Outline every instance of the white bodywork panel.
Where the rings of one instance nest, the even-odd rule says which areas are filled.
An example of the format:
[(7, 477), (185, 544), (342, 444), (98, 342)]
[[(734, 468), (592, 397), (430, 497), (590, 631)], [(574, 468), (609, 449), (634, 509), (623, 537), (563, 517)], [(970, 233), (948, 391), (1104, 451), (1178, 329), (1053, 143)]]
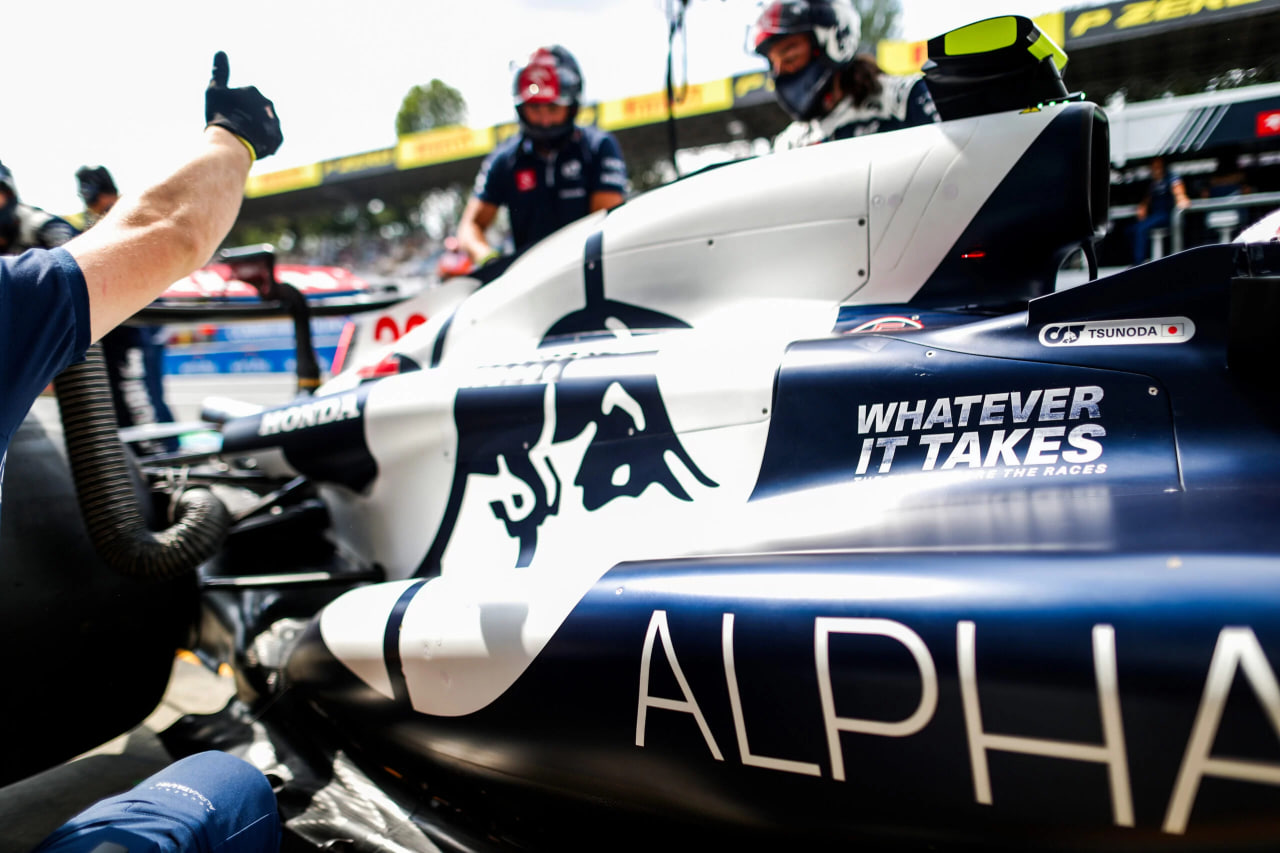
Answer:
[[(777, 368), (790, 342), (829, 334), (842, 304), (906, 303), (920, 289), (1015, 163), (1057, 113), (1046, 110), (972, 118), (812, 147), (709, 170), (570, 225), (531, 249), (496, 280), (471, 294), (452, 314), (433, 317), (394, 346), (431, 368), (379, 381), (364, 409), (366, 437), (379, 472), (367, 495), (327, 486), (326, 496), (342, 546), (400, 581), (346, 593), (325, 610), (321, 623), (326, 645), (372, 688), (390, 696), (382, 645), (387, 618), (436, 539), (450, 498), (460, 440), (455, 420), (459, 389), (532, 384), (542, 397), (541, 435), (521, 448), (541, 483), (515, 477), (499, 455), (496, 475), (470, 472), (448, 540), (436, 544), (441, 573), (418, 591), (404, 615), (398, 642), (412, 706), (425, 713), (459, 716), (480, 709), (508, 690), (591, 586), (619, 560), (704, 551), (719, 518), (757, 519), (762, 526), (794, 523), (761, 504), (744, 513), (764, 455)], [(697, 471), (668, 449), (661, 459), (689, 500), (657, 482), (588, 510), (575, 479), (596, 435), (597, 421), (573, 436), (554, 438), (563, 383), (629, 375), (654, 381), (674, 435)], [(631, 306), (666, 315), (684, 326), (640, 335), (619, 318), (604, 322), (608, 333), (565, 343), (545, 340), (548, 330), (591, 300), (585, 247), (598, 232), (606, 309)], [(517, 568), (521, 545), (502, 523), (534, 508), (539, 487), (556, 506), (539, 525), (532, 560)], [(627, 415), (633, 436), (653, 428), (641, 403), (615, 382), (602, 395), (600, 418)], [(608, 476), (621, 488), (634, 473), (621, 463)]]

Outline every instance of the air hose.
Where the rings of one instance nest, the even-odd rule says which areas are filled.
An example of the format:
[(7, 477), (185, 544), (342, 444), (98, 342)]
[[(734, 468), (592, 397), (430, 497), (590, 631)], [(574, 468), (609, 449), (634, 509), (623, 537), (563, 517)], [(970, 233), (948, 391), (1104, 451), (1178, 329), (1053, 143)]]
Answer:
[(67, 368), (54, 380), (71, 468), (84, 521), (97, 553), (110, 568), (124, 576), (142, 580), (165, 581), (189, 574), (218, 551), (230, 524), (230, 515), (220, 500), (206, 489), (184, 491), (177, 502), (173, 525), (162, 531), (152, 531), (145, 522), (130, 472), (128, 454), (120, 440), (101, 346), (97, 343), (89, 349), (84, 360)]

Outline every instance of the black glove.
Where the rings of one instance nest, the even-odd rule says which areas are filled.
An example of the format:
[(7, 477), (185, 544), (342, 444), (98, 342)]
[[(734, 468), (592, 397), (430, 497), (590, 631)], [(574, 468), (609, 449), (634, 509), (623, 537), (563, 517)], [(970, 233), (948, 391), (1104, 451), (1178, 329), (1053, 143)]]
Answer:
[(272, 102), (263, 96), (256, 87), (228, 88), (229, 64), (225, 52), (219, 51), (214, 56), (212, 78), (206, 90), (206, 126), (220, 126), (247, 142), (259, 159), (273, 154), (279, 147), (283, 139), (278, 117)]

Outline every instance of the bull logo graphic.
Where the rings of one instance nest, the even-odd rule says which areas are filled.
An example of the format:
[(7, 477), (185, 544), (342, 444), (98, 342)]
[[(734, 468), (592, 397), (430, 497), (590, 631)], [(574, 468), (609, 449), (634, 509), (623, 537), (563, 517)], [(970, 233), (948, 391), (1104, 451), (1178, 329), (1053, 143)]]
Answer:
[[(434, 572), (451, 537), (469, 485), (488, 500), (488, 509), (520, 547), (516, 567), (529, 566), (536, 553), (539, 529), (547, 519), (560, 513), (566, 481), (581, 489), (582, 507), (591, 513), (622, 497), (637, 497), (654, 484), (681, 501), (694, 500), (678, 479), (672, 463), (679, 463), (701, 484), (711, 489), (719, 485), (702, 472), (681, 443), (670, 420), (655, 375), (621, 372), (617, 375), (566, 379), (561, 374), (564, 363), (547, 363), (538, 383), (460, 389), (454, 403), (458, 436), (458, 460), (447, 509), (435, 541), (420, 570)], [(553, 458), (569, 442), (586, 444), (575, 471), (558, 471)]]
[[(572, 360), (542, 363), (537, 382), (460, 389), (453, 405), (458, 437), (458, 455), (448, 502), (436, 538), (419, 568), (419, 575), (437, 571), (459, 519), (469, 485), (519, 546), (517, 568), (532, 564), (542, 524), (562, 510), (565, 477), (581, 490), (583, 510), (594, 512), (621, 497), (638, 497), (655, 484), (680, 501), (694, 500), (677, 478), (673, 463), (681, 464), (697, 482), (710, 489), (718, 486), (699, 469), (681, 443), (673, 427), (655, 375), (637, 371), (627, 356), (602, 356), (619, 360), (620, 370), (592, 370), (585, 376), (567, 378), (562, 371)], [(588, 236), (584, 248), (584, 305), (563, 315), (545, 333), (543, 343), (629, 335), (649, 330), (688, 328), (688, 323), (663, 312), (606, 297), (604, 290), (601, 231)], [(558, 471), (554, 459), (575, 470)]]

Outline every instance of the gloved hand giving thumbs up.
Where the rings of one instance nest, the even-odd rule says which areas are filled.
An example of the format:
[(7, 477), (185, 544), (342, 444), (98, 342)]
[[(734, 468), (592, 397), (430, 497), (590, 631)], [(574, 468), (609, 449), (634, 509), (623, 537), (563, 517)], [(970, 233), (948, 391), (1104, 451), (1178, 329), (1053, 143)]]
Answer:
[(278, 117), (272, 102), (261, 94), (256, 87), (229, 88), (227, 84), (229, 77), (229, 63), (225, 52), (219, 50), (214, 56), (212, 78), (206, 90), (206, 126), (219, 126), (241, 138), (252, 150), (256, 158), (268, 157), (278, 149), (283, 139)]

